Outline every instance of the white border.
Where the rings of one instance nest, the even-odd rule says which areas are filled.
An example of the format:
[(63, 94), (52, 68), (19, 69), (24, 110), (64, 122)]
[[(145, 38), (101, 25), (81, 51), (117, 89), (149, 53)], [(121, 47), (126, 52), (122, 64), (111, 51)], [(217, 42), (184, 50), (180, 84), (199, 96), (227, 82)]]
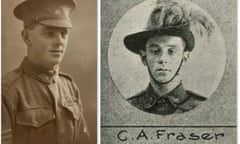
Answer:
[(101, 30), (100, 32), (101, 28), (101, 0), (97, 0), (97, 144), (100, 144), (101, 142), (101, 133), (100, 135), (101, 128), (100, 130), (101, 123), (101, 119), (100, 115), (101, 107), (100, 102), (101, 96), (100, 98), (101, 94), (100, 80), (101, 78), (101, 52), (100, 54), (101, 50)]
[[(0, 62), (1, 62), (0, 65), (0, 70), (1, 74), (0, 85), (2, 89), (2, 1), (0, 3), (0, 13), (1, 17), (0, 22), (0, 34), (1, 32), (0, 41), (1, 50), (0, 53), (0, 59), (1, 57)], [(0, 129), (2, 132), (2, 113), (1, 115), (2, 109), (2, 101), (1, 101), (2, 99), (2, 90), (0, 92), (1, 99), (0, 97), (0, 103), (1, 103), (0, 106), (1, 106), (0, 111), (0, 117), (1, 121), (0, 125)], [(1, 135), (0, 136), (0, 144), (1, 144), (2, 140)]]
[(239, 60), (238, 56), (240, 56), (239, 44), (240, 38), (239, 36), (240, 32), (239, 26), (240, 26), (239, 22), (240, 16), (240, 12), (239, 7), (240, 9), (240, 2), (239, 4), (238, 0), (236, 0), (237, 4), (237, 22), (236, 20), (237, 24), (237, 42), (236, 40), (237, 46), (236, 44), (237, 48), (236, 46), (237, 50), (237, 73), (236, 72), (237, 76), (237, 81), (236, 86), (237, 84), (237, 90), (236, 88), (237, 92), (236, 94), (237, 100), (237, 114), (236, 112), (237, 116), (237, 143), (239, 143), (240, 137), (239, 129), (240, 129), (239, 127), (240, 121), (239, 122), (240, 117), (240, 113), (239, 109), (240, 109), (239, 103), (240, 103), (239, 95), (239, 91), (240, 87), (239, 82), (240, 81), (239, 76), (240, 72), (239, 74), (240, 68), (240, 58)]

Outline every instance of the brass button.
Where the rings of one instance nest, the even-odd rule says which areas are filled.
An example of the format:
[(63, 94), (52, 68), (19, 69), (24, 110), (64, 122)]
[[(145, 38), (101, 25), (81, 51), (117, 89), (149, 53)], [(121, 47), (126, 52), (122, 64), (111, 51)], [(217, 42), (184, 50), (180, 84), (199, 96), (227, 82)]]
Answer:
[(152, 104), (154, 99), (152, 98), (154, 97), (150, 96), (148, 98), (148, 102)]
[(46, 75), (44, 78), (45, 80), (49, 80), (49, 79)]
[(180, 102), (180, 99), (178, 98), (173, 98), (173, 100), (172, 98), (173, 102), (178, 103)]
[(38, 124), (40, 123), (36, 120), (35, 119), (34, 124), (38, 125), (36, 124)]

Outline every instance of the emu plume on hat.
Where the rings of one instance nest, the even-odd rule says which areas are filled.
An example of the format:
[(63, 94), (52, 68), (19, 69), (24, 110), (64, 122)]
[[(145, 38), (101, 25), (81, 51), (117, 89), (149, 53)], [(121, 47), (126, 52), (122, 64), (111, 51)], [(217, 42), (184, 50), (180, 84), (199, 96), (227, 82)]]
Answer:
[(200, 11), (190, 6), (186, 3), (180, 3), (175, 1), (169, 0), (157, 0), (156, 7), (151, 14), (148, 20), (147, 26), (145, 30), (133, 34), (127, 35), (124, 39), (124, 43), (127, 48), (131, 51), (138, 54), (140, 49), (145, 49), (145, 45), (148, 39), (157, 35), (163, 35), (176, 36), (180, 37), (184, 40), (186, 44), (185, 51), (192, 51), (194, 47), (195, 43), (195, 39), (191, 29), (195, 29), (195, 31), (200, 37), (207, 36), (209, 37), (212, 33), (214, 29), (214, 26), (211, 20), (208, 19), (207, 16)]

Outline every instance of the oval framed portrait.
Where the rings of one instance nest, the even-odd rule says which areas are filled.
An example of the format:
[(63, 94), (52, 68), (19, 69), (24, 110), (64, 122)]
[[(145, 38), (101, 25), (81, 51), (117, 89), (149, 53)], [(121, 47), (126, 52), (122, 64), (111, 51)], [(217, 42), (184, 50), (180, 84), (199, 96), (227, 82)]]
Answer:
[(173, 0), (169, 1), (163, 0), (148, 0), (140, 3), (128, 10), (120, 19), (113, 30), (109, 43), (108, 52), (108, 64), (111, 77), (119, 91), (126, 100), (139, 109), (147, 112), (159, 114), (169, 114), (179, 112), (178, 107), (185, 109), (179, 113), (188, 111), (198, 105), (198, 101), (205, 101), (212, 95), (217, 88), (223, 76), (226, 60), (226, 54), (224, 38), (216, 22), (207, 12), (197, 5), (189, 1), (183, 0)]

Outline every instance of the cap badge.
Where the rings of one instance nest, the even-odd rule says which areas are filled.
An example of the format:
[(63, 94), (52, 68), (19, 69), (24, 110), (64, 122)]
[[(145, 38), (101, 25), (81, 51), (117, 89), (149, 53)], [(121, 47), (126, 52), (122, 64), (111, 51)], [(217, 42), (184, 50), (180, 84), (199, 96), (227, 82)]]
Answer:
[(64, 14), (62, 13), (64, 13), (62, 9), (55, 9), (54, 14), (60, 16)]

